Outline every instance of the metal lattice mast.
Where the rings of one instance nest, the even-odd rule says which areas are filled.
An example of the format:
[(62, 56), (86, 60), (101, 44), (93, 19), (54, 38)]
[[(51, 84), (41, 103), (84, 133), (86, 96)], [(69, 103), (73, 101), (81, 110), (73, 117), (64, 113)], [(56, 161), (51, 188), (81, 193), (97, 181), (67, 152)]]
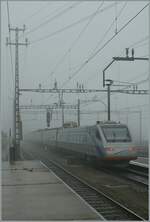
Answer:
[(16, 44), (15, 57), (15, 140), (16, 154), (16, 158), (18, 159), (20, 155), (20, 142), (19, 125), (20, 121), (19, 104), (19, 61), (18, 44), (18, 38), (19, 32), (18, 34), (18, 29), (17, 27), (15, 33), (16, 35), (15, 40)]
[[(104, 92), (104, 93), (108, 91), (104, 89), (41, 89), (43, 88), (39, 89), (37, 88), (33, 89), (29, 88), (27, 89), (21, 89), (18, 91), (22, 92), (26, 92), (43, 93), (56, 93), (60, 94), (69, 93), (82, 93), (80, 94), (87, 93), (95, 93)], [(149, 90), (141, 89), (143, 90), (127, 90), (121, 89), (123, 90), (118, 89), (115, 89), (111, 90), (111, 93), (121, 93), (137, 95), (147, 95), (149, 94)]]
[(25, 26), (22, 28), (17, 28), (19, 27), (13, 28), (9, 27), (9, 31), (15, 31), (15, 42), (9, 42), (7, 37), (7, 45), (14, 45), (15, 47), (15, 101), (14, 108), (15, 106), (14, 124), (14, 128), (15, 150), (15, 158), (16, 160), (20, 159), (20, 119), (19, 102), (19, 46), (21, 45), (26, 46), (28, 45), (27, 38), (25, 43), (19, 43), (19, 33), (20, 31), (24, 32), (25, 30)]

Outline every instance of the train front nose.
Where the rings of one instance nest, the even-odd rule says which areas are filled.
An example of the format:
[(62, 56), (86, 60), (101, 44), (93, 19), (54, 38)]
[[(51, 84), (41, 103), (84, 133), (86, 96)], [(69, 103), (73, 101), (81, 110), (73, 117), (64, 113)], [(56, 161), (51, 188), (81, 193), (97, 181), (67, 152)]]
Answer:
[(130, 144), (131, 145), (118, 144), (112, 145), (112, 143), (110, 147), (110, 145), (105, 147), (106, 153), (107, 158), (110, 158), (115, 160), (115, 159), (117, 160), (126, 159), (130, 160), (138, 158), (137, 157), (137, 151), (136, 147), (135, 147)]

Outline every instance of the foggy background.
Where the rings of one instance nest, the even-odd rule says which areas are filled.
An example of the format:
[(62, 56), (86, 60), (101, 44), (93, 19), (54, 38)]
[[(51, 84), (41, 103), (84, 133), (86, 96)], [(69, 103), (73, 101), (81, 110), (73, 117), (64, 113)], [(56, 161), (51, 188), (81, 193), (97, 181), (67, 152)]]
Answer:
[[(125, 48), (135, 48), (135, 57), (149, 57), (148, 52), (148, 7), (141, 12), (124, 30), (117, 34), (114, 39), (107, 44), (93, 59), (86, 63), (86, 62), (94, 52), (101, 48), (119, 29), (135, 15), (148, 3), (147, 1), (119, 2), (93, 1), (95, 2), (58, 2), (17, 2), (9, 2), (9, 7), (11, 27), (17, 27), (22, 28), (24, 23), (26, 26), (26, 30), (23, 35), (20, 31), (19, 41), (24, 43), (26, 37), (30, 43), (28, 47), (20, 46), (19, 51), (20, 88), (38, 88), (40, 83), (43, 88), (54, 88), (54, 82), (57, 81), (58, 88), (76, 88), (78, 83), (83, 85), (85, 89), (103, 89), (102, 80), (102, 71), (111, 61), (113, 56), (125, 56)], [(111, 96), (111, 119), (128, 124), (134, 139), (141, 142), (148, 140), (148, 95), (133, 95), (114, 93)], [(12, 52), (13, 68), (11, 64), (10, 47), (6, 45), (6, 37), (8, 37), (8, 20), (7, 1), (2, 2), (2, 94), (2, 126), (4, 131), (8, 133), (9, 128), (13, 128), (13, 107), (15, 59), (15, 47), (12, 45)], [(64, 102), (67, 104), (77, 104), (77, 100), (81, 99), (81, 125), (89, 125), (94, 124), (98, 120), (107, 120), (107, 102), (107, 93), (90, 93), (88, 94), (64, 94)], [(139, 89), (148, 89), (148, 61), (135, 61), (133, 62), (115, 62), (106, 72), (106, 77), (116, 81), (115, 84), (137, 83)], [(42, 111), (24, 111), (20, 113), (23, 124), (23, 132), (46, 127), (46, 112)], [(26, 93), (24, 91), (20, 97), (20, 105), (39, 104), (52, 104), (58, 102), (58, 95), (54, 94)], [(52, 127), (57, 127), (61, 126), (61, 111), (53, 111)], [(77, 122), (77, 111), (65, 110), (65, 121), (73, 120)], [(82, 104), (82, 100), (94, 100), (92, 99), (100, 100), (97, 102), (90, 102)], [(111, 89), (122, 89), (128, 86), (115, 86)], [(15, 40), (15, 33), (11, 32), (11, 41)], [(85, 64), (82, 70), (78, 71), (82, 64)], [(129, 56), (132, 54), (129, 50)]]

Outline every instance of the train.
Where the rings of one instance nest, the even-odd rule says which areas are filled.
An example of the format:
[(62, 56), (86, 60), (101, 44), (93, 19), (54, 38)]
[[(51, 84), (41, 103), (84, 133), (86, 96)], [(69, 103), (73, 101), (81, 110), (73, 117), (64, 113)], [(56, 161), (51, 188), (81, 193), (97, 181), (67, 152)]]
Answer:
[(63, 127), (57, 128), (52, 128), (40, 129), (32, 132), (28, 135), (28, 139), (32, 142), (36, 142), (44, 147), (56, 149), (56, 150), (60, 151), (64, 150), (70, 153), (76, 154), (82, 158), (86, 159), (95, 160), (103, 164), (112, 165), (128, 165), (130, 160), (135, 160), (137, 157), (137, 152), (127, 125), (123, 124), (119, 122), (119, 123), (112, 121), (97, 121), (96, 125), (79, 127), (75, 124), (70, 124), (66, 123)]

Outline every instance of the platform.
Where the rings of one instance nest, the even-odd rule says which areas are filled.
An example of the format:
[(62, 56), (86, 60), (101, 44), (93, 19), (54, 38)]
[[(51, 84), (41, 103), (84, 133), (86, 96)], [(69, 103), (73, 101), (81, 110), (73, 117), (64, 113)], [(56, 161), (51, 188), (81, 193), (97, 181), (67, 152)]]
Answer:
[(136, 160), (132, 161), (130, 161), (131, 164), (136, 165), (143, 167), (149, 168), (149, 159), (145, 157), (138, 157)]
[(52, 220), (68, 220), (103, 220), (103, 217), (99, 214), (65, 184), (53, 172), (48, 170), (40, 161), (18, 161), (11, 165), (6, 161), (2, 163), (2, 220)]

